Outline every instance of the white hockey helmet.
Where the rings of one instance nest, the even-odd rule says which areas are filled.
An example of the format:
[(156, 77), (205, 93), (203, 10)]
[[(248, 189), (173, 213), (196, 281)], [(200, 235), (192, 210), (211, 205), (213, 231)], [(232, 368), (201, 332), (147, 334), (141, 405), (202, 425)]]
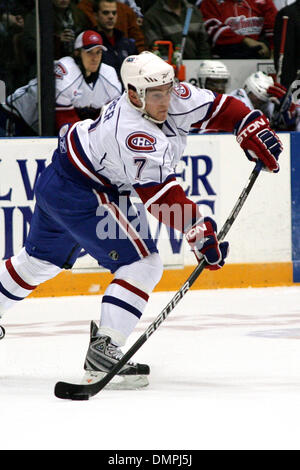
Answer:
[(267, 102), (269, 98), (267, 91), (268, 88), (274, 84), (273, 78), (261, 71), (257, 71), (259, 72), (252, 73), (246, 80), (243, 87), (247, 94), (251, 92), (259, 99), (264, 102)]
[[(132, 55), (127, 57), (123, 62), (121, 68), (121, 76), (125, 90), (127, 94), (127, 98), (131, 105), (143, 113), (145, 109), (145, 103), (146, 91), (148, 88), (155, 87), (171, 83), (175, 84), (175, 77), (174, 68), (165, 61), (156, 55), (148, 51), (144, 51), (138, 55)], [(142, 107), (140, 108), (134, 106), (128, 98), (128, 89), (130, 85), (135, 89), (142, 103)]]
[(200, 62), (198, 73), (198, 79), (200, 88), (205, 88), (206, 84), (206, 78), (215, 79), (222, 79), (228, 81), (230, 77), (230, 73), (226, 66), (223, 62), (216, 60), (204, 60)]

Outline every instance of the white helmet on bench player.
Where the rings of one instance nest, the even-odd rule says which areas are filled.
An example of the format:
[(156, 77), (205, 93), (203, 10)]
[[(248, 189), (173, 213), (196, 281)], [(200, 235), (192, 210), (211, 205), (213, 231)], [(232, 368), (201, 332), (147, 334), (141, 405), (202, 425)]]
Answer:
[(251, 91), (260, 101), (267, 102), (270, 97), (267, 92), (267, 89), (274, 84), (273, 78), (267, 75), (261, 71), (257, 71), (259, 72), (252, 73), (246, 80), (243, 87), (247, 94)]
[(226, 66), (223, 62), (216, 60), (204, 60), (200, 62), (198, 73), (198, 80), (200, 88), (204, 88), (213, 89), (213, 84), (216, 83), (216, 85), (222, 83), (223, 93), (226, 91), (225, 89), (230, 77), (230, 73)]
[[(147, 51), (145, 51), (137, 55), (128, 56), (123, 62), (121, 68), (121, 76), (127, 97), (128, 100), (133, 107), (141, 112), (145, 112), (145, 103), (146, 91), (148, 88), (160, 86), (171, 83), (174, 84), (175, 80), (174, 68), (172, 66), (156, 55)], [(140, 108), (135, 106), (128, 98), (128, 89), (131, 87), (137, 92), (138, 96), (142, 103), (142, 107)]]

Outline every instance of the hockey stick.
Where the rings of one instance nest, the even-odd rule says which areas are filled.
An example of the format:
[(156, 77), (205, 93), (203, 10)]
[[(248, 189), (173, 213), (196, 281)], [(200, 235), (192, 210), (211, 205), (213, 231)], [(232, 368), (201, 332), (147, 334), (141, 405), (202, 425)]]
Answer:
[(188, 34), (191, 18), (193, 10), (193, 7), (191, 6), (187, 6), (187, 8), (185, 20), (182, 33), (182, 39), (180, 49), (180, 59), (178, 65), (179, 67), (182, 63), (183, 58), (183, 54), (185, 47), (186, 39)]
[[(148, 339), (167, 317), (195, 282), (206, 266), (206, 262), (202, 259), (183, 285), (176, 293), (170, 301), (157, 317), (111, 370), (100, 380), (91, 384), (74, 384), (63, 382), (57, 382), (55, 386), (55, 396), (62, 399), (81, 400), (87, 400), (101, 391), (118, 373), (121, 369), (132, 357)], [(251, 173), (247, 184), (242, 191), (234, 207), (218, 235), (218, 240), (222, 241), (227, 234), (236, 219), (248, 196), (262, 168), (262, 164), (260, 160)]]
[[(288, 16), (283, 16), (282, 19), (283, 20), (282, 27), (280, 45), (279, 55), (278, 62), (278, 69), (276, 79), (278, 83), (281, 83), (281, 80), (283, 65), (285, 50), (286, 38), (287, 30), (287, 26), (289, 18)], [(281, 114), (287, 101), (289, 98), (289, 92), (287, 92), (284, 98), (279, 106), (275, 105), (273, 114), (271, 120), (271, 126), (279, 125), (282, 118)]]
[(288, 16), (282, 16), (283, 20), (281, 38), (279, 55), (278, 64), (277, 80), (279, 84), (281, 81), (282, 72), (284, 56), (286, 39), (287, 27), (287, 25), (289, 18)]

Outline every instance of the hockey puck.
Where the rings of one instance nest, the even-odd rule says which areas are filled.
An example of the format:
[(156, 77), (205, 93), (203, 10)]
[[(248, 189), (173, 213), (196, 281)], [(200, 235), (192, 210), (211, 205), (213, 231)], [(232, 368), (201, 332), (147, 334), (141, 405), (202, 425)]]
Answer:
[(0, 326), (0, 340), (4, 338), (5, 336), (5, 330), (3, 326)]

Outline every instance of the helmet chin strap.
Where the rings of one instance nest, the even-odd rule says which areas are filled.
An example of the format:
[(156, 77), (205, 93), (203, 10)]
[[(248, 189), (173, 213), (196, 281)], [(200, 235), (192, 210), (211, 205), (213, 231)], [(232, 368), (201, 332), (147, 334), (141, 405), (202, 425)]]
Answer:
[(146, 113), (142, 113), (142, 117), (144, 117), (144, 118), (157, 124), (162, 124), (166, 121), (165, 120), (161, 121), (155, 119), (148, 114)]

